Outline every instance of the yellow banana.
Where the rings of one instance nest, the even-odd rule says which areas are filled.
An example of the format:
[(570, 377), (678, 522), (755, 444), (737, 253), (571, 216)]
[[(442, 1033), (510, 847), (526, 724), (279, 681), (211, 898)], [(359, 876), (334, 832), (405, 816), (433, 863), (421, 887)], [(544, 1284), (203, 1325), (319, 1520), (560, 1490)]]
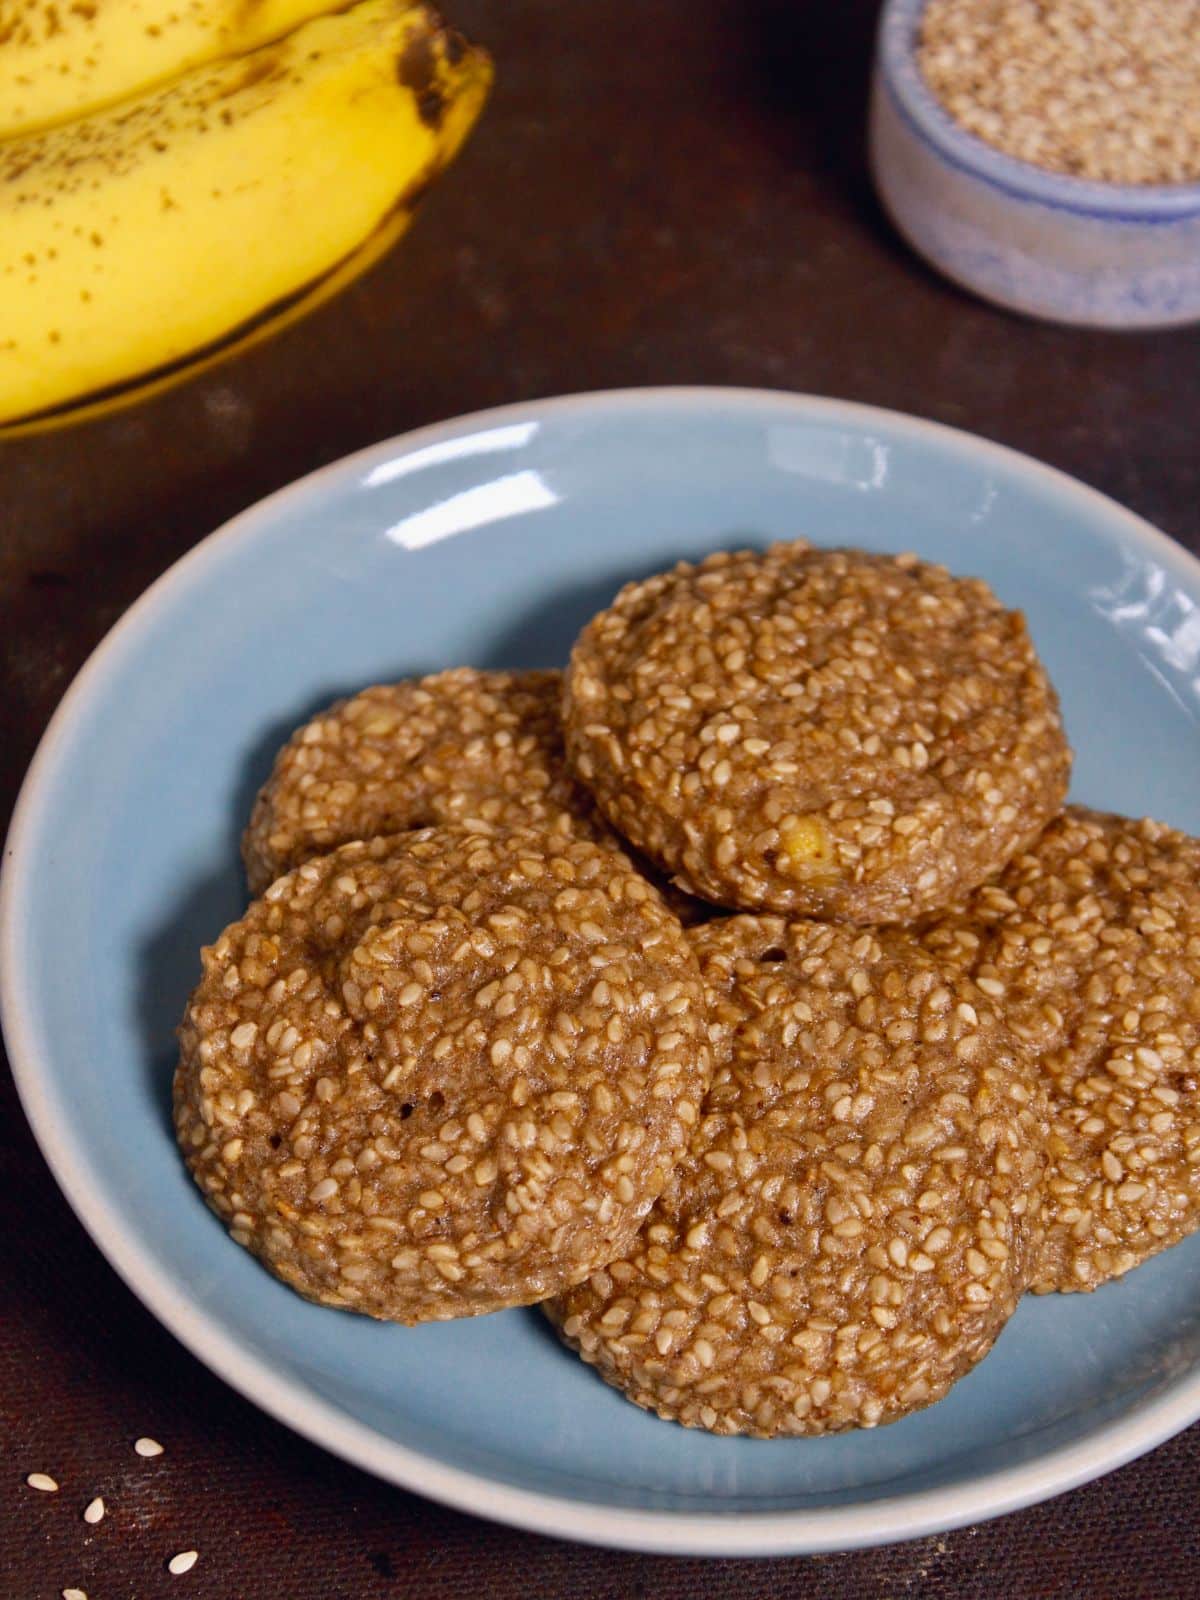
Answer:
[(296, 318), (359, 273), (400, 235), (421, 192), (454, 155), (479, 114), (491, 79), (490, 59), (443, 25), (429, 6), (398, 0), (364, 0), (340, 13), (308, 22), (276, 44), (190, 72), (151, 94), (37, 134), (0, 142), (0, 428), (8, 432), (44, 426), (171, 382)]
[(139, 92), (210, 59), (241, 54), (286, 33), (299, 24), (332, 8), (328, 0), (0, 0), (0, 139), (82, 115)]

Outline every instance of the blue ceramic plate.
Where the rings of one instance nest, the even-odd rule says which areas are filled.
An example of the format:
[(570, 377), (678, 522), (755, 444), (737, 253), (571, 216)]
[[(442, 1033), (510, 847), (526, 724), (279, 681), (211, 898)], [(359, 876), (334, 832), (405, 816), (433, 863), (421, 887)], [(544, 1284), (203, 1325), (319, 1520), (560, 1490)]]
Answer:
[(797, 1553), (897, 1540), (990, 1516), (1062, 1491), (1145, 1451), (1200, 1415), (1200, 1237), (1093, 1295), (1026, 1300), (988, 1359), (937, 1406), (890, 1427), (828, 1439), (764, 1442), (691, 1433), (638, 1411), (558, 1345), (537, 1312), (519, 1311), (410, 1331), (307, 1305), (266, 1274), (207, 1213), (176, 1155), (167, 1116), (175, 1024), (198, 973), (197, 950), (243, 907), (236, 838), (279, 741), (315, 709), (356, 686), (465, 662), (487, 667), (562, 664), (577, 629), (626, 579), (717, 548), (791, 537), (918, 553), (988, 579), (1007, 603), (1024, 608), (1062, 698), (1077, 754), (1076, 797), (1200, 831), (1200, 565), (1148, 525), (1075, 482), (995, 446), (914, 419), (827, 401), (756, 392), (658, 390), (533, 403), (430, 428), (331, 466), (243, 514), (155, 583), (96, 653), (58, 710), (28, 778), (11, 831), (0, 918), (4, 1028), (24, 1104), (60, 1185), (106, 1255), (155, 1314), (204, 1361), (263, 1408), (349, 1460), (408, 1487), (475, 1512), (559, 1535), (666, 1552)]

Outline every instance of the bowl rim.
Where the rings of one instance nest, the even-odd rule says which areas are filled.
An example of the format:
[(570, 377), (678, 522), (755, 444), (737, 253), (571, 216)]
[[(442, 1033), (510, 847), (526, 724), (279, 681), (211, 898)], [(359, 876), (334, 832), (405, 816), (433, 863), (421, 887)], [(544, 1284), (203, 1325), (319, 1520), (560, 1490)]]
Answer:
[(1048, 171), (993, 147), (957, 123), (926, 82), (917, 62), (914, 46), (920, 17), (928, 0), (885, 0), (877, 31), (876, 73), (910, 130), (934, 148), (948, 164), (1017, 201), (1032, 202), (1097, 222), (1157, 225), (1200, 218), (1200, 181), (1176, 184), (1139, 185), (1111, 183)]
[(20, 1101), (51, 1172), (85, 1229), (124, 1281), (163, 1325), (218, 1376), (269, 1415), (351, 1464), (443, 1504), (531, 1531), (611, 1547), (665, 1554), (759, 1556), (846, 1550), (921, 1537), (1020, 1509), (1099, 1477), (1165, 1441), (1200, 1416), (1200, 1363), (1125, 1416), (1045, 1455), (947, 1487), (932, 1487), (849, 1505), (785, 1511), (704, 1513), (605, 1506), (495, 1481), (486, 1475), (445, 1464), (376, 1431), (272, 1368), (267, 1357), (225, 1327), (218, 1315), (192, 1302), (184, 1282), (160, 1270), (117, 1206), (109, 1202), (38, 1043), (36, 990), (26, 961), (24, 907), (34, 902), (37, 863), (30, 845), (56, 771), (111, 675), (136, 651), (158, 614), (221, 549), (248, 540), (328, 486), (358, 478), (387, 461), (473, 432), (523, 421), (663, 412), (747, 414), (773, 410), (780, 420), (877, 428), (966, 453), (1073, 500), (1088, 518), (1100, 516), (1192, 584), (1200, 586), (1200, 560), (1136, 514), (1069, 475), (1007, 447), (942, 424), (874, 406), (773, 389), (665, 386), (599, 391), (523, 402), (460, 416), (390, 438), (328, 464), (253, 504), (195, 545), (146, 589), (93, 650), (50, 718), (21, 788), (8, 833), (0, 889), (0, 1018)]

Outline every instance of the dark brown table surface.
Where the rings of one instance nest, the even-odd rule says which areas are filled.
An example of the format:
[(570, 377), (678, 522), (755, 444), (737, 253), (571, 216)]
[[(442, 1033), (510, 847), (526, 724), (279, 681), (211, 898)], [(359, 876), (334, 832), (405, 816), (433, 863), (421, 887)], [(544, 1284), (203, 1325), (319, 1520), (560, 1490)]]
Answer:
[[(455, 22), (494, 50), (499, 82), (482, 126), (399, 250), (346, 295), (276, 341), (151, 403), (77, 430), (0, 446), (0, 783), (8, 806), (50, 713), (87, 653), (146, 585), (209, 530), (268, 491), (354, 448), (422, 423), (502, 402), (597, 387), (670, 383), (766, 385), (871, 401), (978, 431), (1078, 474), (1200, 550), (1200, 330), (1123, 337), (1025, 323), (963, 296), (917, 263), (882, 222), (864, 171), (862, 126), (875, 6), (868, 0), (453, 0)], [(700, 1562), (594, 1551), (493, 1526), (381, 1484), (302, 1441), (226, 1389), (154, 1322), (88, 1242), (37, 1155), (6, 1071), (0, 1089), (0, 1210), (5, 1232), (0, 1317), (0, 1597), (46, 1600), (75, 1585), (95, 1600), (129, 1597), (559, 1597), (1050, 1597), (1091, 1600), (1198, 1595), (1200, 1427), (1092, 1486), (997, 1522), (878, 1551), (762, 1563)], [(165, 1558), (194, 1546), (201, 1560), (187, 1578), (167, 1576)], [(27, 1490), (24, 1474), (41, 1468), (61, 1480), (57, 1497)], [(108, 1498), (110, 1515), (93, 1530), (79, 1516), (94, 1492)], [(144, 1432), (167, 1446), (158, 1462), (141, 1462), (130, 1447)]]

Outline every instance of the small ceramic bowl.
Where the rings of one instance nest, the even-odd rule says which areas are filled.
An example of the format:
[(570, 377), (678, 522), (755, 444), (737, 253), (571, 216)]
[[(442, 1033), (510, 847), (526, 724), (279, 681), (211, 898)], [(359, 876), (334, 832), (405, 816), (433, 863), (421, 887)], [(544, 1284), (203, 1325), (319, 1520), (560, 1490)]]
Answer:
[(916, 61), (915, 48), (923, 0), (887, 0), (880, 22), (870, 121), (870, 157), (876, 188), (895, 224), (914, 249), (948, 277), (985, 298), (1024, 313), (1062, 322), (1111, 328), (1165, 327), (1200, 320), (1200, 183), (1154, 186), (1107, 184), (1051, 173), (992, 148), (956, 123), (927, 86)]

